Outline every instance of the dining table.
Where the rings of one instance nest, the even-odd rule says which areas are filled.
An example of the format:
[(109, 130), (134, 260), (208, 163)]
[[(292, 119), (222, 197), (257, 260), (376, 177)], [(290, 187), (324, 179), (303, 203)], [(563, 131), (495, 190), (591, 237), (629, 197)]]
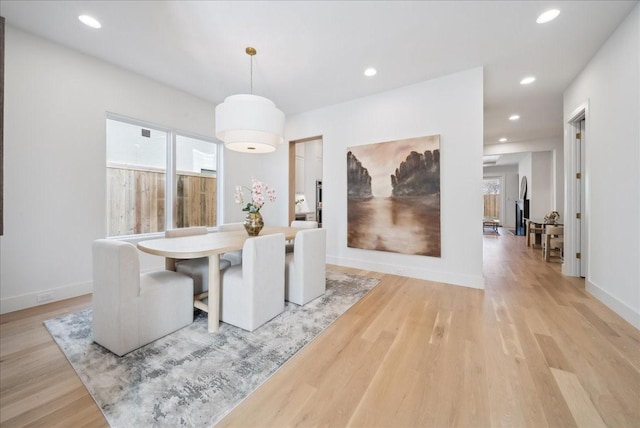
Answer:
[[(242, 250), (245, 241), (252, 237), (244, 230), (233, 230), (235, 231), (215, 232), (199, 235), (152, 239), (139, 242), (136, 246), (139, 250), (149, 254), (165, 257), (165, 268), (169, 270), (175, 270), (175, 261), (181, 259), (188, 259), (208, 257), (208, 291), (194, 296), (194, 307), (204, 311), (208, 313), (208, 332), (216, 332), (219, 328), (220, 293), (221, 278), (220, 273), (220, 256), (227, 252)], [(259, 236), (272, 234), (283, 233), (286, 240), (293, 240), (300, 229), (292, 227), (265, 226), (260, 232)]]

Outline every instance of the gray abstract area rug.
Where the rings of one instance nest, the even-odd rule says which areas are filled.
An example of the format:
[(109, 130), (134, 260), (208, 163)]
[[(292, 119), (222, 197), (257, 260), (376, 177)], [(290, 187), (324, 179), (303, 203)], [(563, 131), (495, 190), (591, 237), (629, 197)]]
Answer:
[(379, 283), (377, 279), (331, 271), (327, 271), (327, 290), (325, 294), (304, 306), (287, 303), (284, 312), (253, 332), (248, 332), (222, 322), (218, 333), (207, 333), (207, 314), (199, 313), (190, 325), (122, 357), (118, 357), (92, 341), (92, 309), (46, 321), (45, 325), (91, 394), (112, 427), (210, 427), (216, 423), (266, 380), (285, 362)]

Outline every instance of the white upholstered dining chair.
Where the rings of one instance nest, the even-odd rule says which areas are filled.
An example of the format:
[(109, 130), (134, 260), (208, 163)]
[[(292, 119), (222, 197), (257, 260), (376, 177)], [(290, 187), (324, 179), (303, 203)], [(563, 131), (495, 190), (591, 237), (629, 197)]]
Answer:
[(221, 298), (220, 319), (224, 322), (249, 331), (254, 330), (284, 311), (284, 234), (280, 233), (249, 238), (245, 241), (242, 252), (242, 263), (238, 265), (233, 265), (221, 272)]
[(291, 227), (300, 228), (310, 229), (313, 228), (318, 228), (318, 223), (319, 222), (315, 221), (295, 220), (291, 222)]
[[(295, 220), (291, 222), (291, 227), (303, 229), (311, 229), (318, 228), (318, 221)], [(292, 253), (294, 248), (294, 242), (288, 242), (285, 247), (286, 253)]]
[(133, 244), (120, 241), (100, 239), (93, 242), (93, 296), (92, 300), (93, 314), (93, 340), (117, 355), (121, 356), (183, 327), (193, 322), (193, 279), (183, 274), (166, 270), (140, 274), (138, 250)]
[(326, 289), (326, 230), (321, 228), (298, 231), (295, 238), (294, 252), (286, 255), (285, 262), (285, 300), (299, 305), (303, 305), (325, 293)]
[[(237, 250), (239, 251), (235, 251), (224, 253), (221, 257), (221, 264), (223, 260), (227, 261), (232, 265), (238, 265), (242, 263), (242, 250)], [(222, 232), (240, 230), (244, 230), (244, 224), (241, 222), (234, 223), (230, 223), (222, 224), (218, 226), (218, 230)]]
[[(208, 291), (209, 278), (208, 275), (208, 257), (191, 259), (176, 260), (175, 265), (175, 271), (181, 273), (185, 274), (193, 278), (194, 284), (194, 294), (198, 295)], [(165, 237), (169, 238), (200, 235), (204, 235), (208, 233), (207, 227), (188, 227), (186, 228), (172, 229), (165, 231)], [(230, 266), (230, 261), (221, 259), (220, 262), (220, 271)]]

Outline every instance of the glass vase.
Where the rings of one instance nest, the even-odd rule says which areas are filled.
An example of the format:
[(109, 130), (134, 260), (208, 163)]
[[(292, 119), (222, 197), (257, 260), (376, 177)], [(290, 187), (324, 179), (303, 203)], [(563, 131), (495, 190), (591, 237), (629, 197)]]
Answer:
[(244, 221), (244, 226), (249, 236), (258, 236), (260, 232), (264, 226), (263, 218), (259, 212), (253, 213), (248, 213)]

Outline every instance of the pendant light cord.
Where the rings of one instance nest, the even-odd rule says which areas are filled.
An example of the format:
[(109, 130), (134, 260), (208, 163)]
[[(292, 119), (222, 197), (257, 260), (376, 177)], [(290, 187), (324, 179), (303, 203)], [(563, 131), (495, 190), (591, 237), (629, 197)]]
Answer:
[(255, 48), (251, 47), (246, 47), (245, 51), (250, 57), (251, 58), (250, 63), (250, 94), (253, 95), (253, 57), (257, 52)]

